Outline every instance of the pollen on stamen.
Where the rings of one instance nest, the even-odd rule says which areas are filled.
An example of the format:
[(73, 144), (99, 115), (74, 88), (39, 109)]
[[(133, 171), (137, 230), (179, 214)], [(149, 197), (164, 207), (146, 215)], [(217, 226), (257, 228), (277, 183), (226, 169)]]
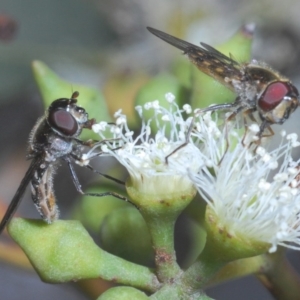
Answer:
[(287, 173), (278, 173), (273, 177), (274, 181), (280, 182), (284, 182), (288, 180), (289, 176)]
[(161, 121), (170, 121), (170, 117), (167, 115), (163, 115), (161, 119), (163, 120)]
[(126, 132), (125, 135), (127, 137), (132, 137), (134, 134), (134, 132), (132, 131), (128, 132)]
[(140, 117), (142, 116), (142, 110), (143, 112), (142, 107), (142, 106), (139, 105), (135, 107), (135, 109)]
[(290, 184), (291, 184), (292, 189), (293, 188), (298, 188), (296, 187), (300, 184), (299, 183), (296, 179), (293, 179)]
[(98, 133), (102, 131), (105, 131), (107, 127), (107, 122), (100, 122), (92, 125), (92, 130), (96, 133)]
[(108, 146), (104, 144), (101, 148), (102, 152), (107, 153), (109, 152), (109, 147)]
[(118, 118), (122, 113), (122, 109), (119, 109), (118, 111), (114, 113), (114, 118)]
[(288, 134), (286, 137), (287, 140), (291, 141), (291, 145), (294, 149), (295, 148), (300, 146), (300, 142), (298, 140), (298, 135), (295, 133), (290, 133), (292, 134)]
[(111, 132), (115, 134), (115, 135), (119, 135), (122, 131), (119, 127), (111, 127)]
[(286, 132), (285, 130), (281, 130), (280, 133), (281, 136), (284, 137), (285, 137), (287, 133)]
[(262, 157), (263, 156), (266, 154), (266, 149), (260, 146), (258, 148), (257, 146), (256, 153), (256, 154)]
[(271, 185), (270, 183), (263, 179), (261, 179), (258, 185), (258, 188), (263, 191), (268, 191), (270, 189)]
[(81, 166), (85, 166), (89, 164), (90, 160), (88, 159), (90, 158), (88, 154), (84, 154), (82, 155), (80, 160), (75, 160), (75, 163)]
[(160, 109), (160, 105), (158, 100), (156, 100), (152, 102), (152, 108), (156, 110), (159, 110)]
[(116, 125), (126, 124), (125, 123), (127, 122), (126, 117), (125, 115), (123, 115), (119, 116), (116, 120)]
[(299, 169), (291, 167), (287, 168), (288, 173), (292, 175), (295, 175), (299, 173)]
[(188, 104), (184, 104), (183, 106), (183, 110), (188, 114), (190, 114), (192, 111), (192, 109), (190, 105)]
[(288, 134), (286, 138), (288, 139), (286, 140), (291, 140), (296, 141), (298, 139), (298, 135), (295, 133), (290, 133), (292, 134)]
[(152, 107), (152, 103), (150, 102), (148, 102), (144, 104), (144, 109), (147, 110), (151, 109)]
[(248, 125), (248, 129), (252, 132), (256, 134), (260, 131), (260, 128), (258, 124), (254, 123), (252, 123), (249, 127)]
[(175, 96), (171, 93), (166, 93), (165, 95), (165, 99), (170, 103), (174, 102), (175, 98)]

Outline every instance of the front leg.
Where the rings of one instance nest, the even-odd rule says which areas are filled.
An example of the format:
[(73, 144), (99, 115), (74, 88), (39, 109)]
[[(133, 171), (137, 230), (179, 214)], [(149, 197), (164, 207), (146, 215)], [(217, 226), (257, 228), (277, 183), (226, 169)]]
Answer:
[(93, 193), (86, 193), (82, 191), (81, 185), (78, 179), (77, 175), (71, 162), (69, 158), (64, 158), (64, 159), (67, 163), (70, 171), (73, 182), (77, 191), (81, 194), (87, 196), (97, 197), (112, 196), (114, 197), (130, 203), (136, 207), (131, 201), (126, 198), (126, 197), (114, 192)]

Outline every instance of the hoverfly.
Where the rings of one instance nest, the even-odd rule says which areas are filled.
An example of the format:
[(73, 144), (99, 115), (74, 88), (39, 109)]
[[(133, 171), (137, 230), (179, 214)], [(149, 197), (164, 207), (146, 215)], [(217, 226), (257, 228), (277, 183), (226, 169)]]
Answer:
[(247, 115), (254, 121), (253, 113), (257, 111), (261, 120), (260, 129), (258, 133), (258, 138), (262, 137), (263, 133), (266, 128), (270, 131), (271, 135), (275, 134), (269, 125), (275, 124), (283, 124), (296, 109), (300, 102), (299, 93), (296, 87), (292, 84), (290, 80), (267, 66), (254, 60), (249, 63), (241, 64), (210, 46), (204, 43), (200, 43), (201, 47), (192, 44), (168, 34), (153, 28), (147, 27), (150, 32), (161, 39), (181, 50), (187, 55), (189, 59), (199, 70), (213, 78), (236, 93), (236, 98), (234, 102), (215, 105), (202, 109), (198, 112), (203, 112), (230, 109), (232, 113), (228, 119), (231, 119), (241, 112)]
[[(59, 213), (53, 188), (53, 174), (60, 161), (65, 161), (69, 168), (73, 182), (78, 192), (85, 195), (100, 197), (110, 195), (126, 201), (128, 199), (114, 192), (96, 193), (84, 193), (81, 188), (79, 181), (71, 161), (80, 161), (82, 157), (84, 147), (95, 145), (89, 141), (85, 142), (77, 138), (84, 128), (90, 129), (95, 122), (95, 119), (88, 119), (88, 114), (85, 109), (77, 105), (78, 92), (74, 92), (70, 99), (66, 98), (61, 98), (53, 101), (46, 111), (43, 117), (38, 119), (30, 134), (28, 152), (27, 158), (32, 160), (30, 165), (15, 194), (0, 224), (0, 233), (4, 230), (5, 226), (9, 222), (18, 206), (28, 184), (31, 183), (31, 191), (32, 199), (37, 209), (43, 220), (49, 224), (58, 218)], [(113, 178), (103, 174), (95, 170), (88, 164), (84, 166), (93, 171), (111, 179)], [(99, 144), (106, 141), (100, 141)], [(114, 180), (120, 183), (120, 181)]]

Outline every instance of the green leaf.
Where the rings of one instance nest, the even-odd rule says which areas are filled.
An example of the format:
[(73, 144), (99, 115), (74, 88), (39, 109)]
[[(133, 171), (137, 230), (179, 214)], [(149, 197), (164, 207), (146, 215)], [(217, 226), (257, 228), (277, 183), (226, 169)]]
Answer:
[(150, 299), (146, 296), (146, 294), (134, 288), (130, 287), (115, 287), (110, 289), (105, 292), (99, 297), (98, 296), (97, 300), (144, 300)]
[[(109, 115), (106, 103), (103, 96), (100, 91), (94, 88), (82, 85), (67, 81), (62, 79), (43, 63), (39, 61), (33, 61), (32, 66), (33, 74), (41, 94), (45, 109), (55, 100), (61, 98), (71, 98), (72, 92), (77, 91), (79, 92), (78, 103), (81, 106), (86, 109), (89, 114), (89, 118), (95, 118), (97, 122), (104, 121), (111, 122), (111, 118)], [(92, 133), (92, 131), (84, 130), (81, 136), (84, 139), (91, 139), (89, 138), (97, 139), (97, 135)]]
[(85, 278), (95, 278), (99, 277), (99, 265), (95, 264), (95, 261), (101, 259), (101, 254), (102, 250), (96, 245), (88, 233), (80, 223), (76, 221), (57, 221), (50, 225), (40, 220), (13, 219), (8, 226), (9, 233), (12, 237), (21, 247), (26, 254), (39, 275), (44, 281), (51, 282), (63, 282), (73, 280), (77, 280)]
[(91, 278), (101, 278), (123, 284), (133, 286), (150, 291), (156, 290), (159, 284), (156, 277), (150, 269), (128, 262), (105, 251), (98, 247), (79, 221), (55, 221), (51, 226), (40, 220), (30, 220), (15, 218), (9, 223), (8, 231), (11, 236), (19, 245), (25, 253), (42, 280), (53, 283), (72, 281)]

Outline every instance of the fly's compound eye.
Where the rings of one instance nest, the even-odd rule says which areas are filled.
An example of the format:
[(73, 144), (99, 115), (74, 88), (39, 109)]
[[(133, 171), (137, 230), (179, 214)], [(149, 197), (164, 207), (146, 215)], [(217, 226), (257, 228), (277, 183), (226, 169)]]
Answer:
[(288, 83), (278, 81), (278, 82), (271, 83), (265, 90), (264, 92), (261, 96), (258, 102), (258, 106), (264, 111), (267, 112), (272, 110), (279, 104), (280, 104), (285, 97), (288, 97), (292, 99), (297, 98), (299, 94), (298, 93), (297, 89), (292, 85)]
[(77, 121), (75, 119), (69, 112), (63, 109), (59, 109), (61, 110), (55, 110), (51, 112), (50, 113), (48, 117), (48, 121), (50, 125), (51, 126), (56, 130), (61, 133), (67, 136), (72, 136), (77, 133), (78, 127)]

